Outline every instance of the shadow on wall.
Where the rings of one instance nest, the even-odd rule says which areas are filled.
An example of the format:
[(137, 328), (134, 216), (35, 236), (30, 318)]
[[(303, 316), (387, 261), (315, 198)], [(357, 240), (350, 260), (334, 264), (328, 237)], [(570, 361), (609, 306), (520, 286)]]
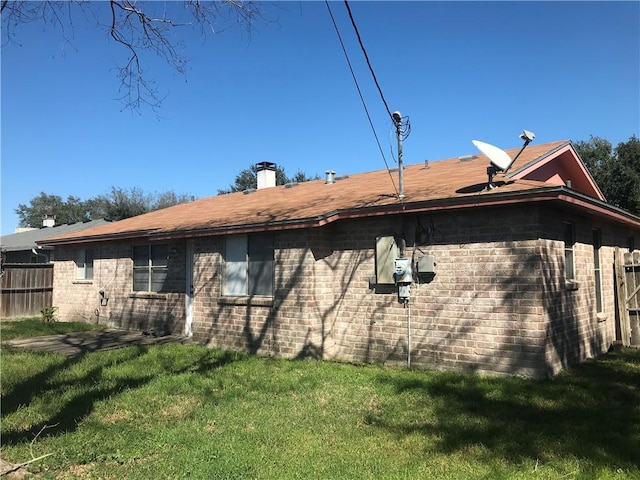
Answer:
[[(555, 374), (560, 370), (576, 364), (601, 352), (603, 335), (594, 316), (587, 313), (594, 311), (593, 299), (586, 284), (580, 291), (566, 290), (564, 279), (564, 253), (548, 241), (535, 241), (526, 247), (514, 240), (511, 246), (499, 254), (505, 258), (513, 258), (510, 263), (477, 263), (469, 272), (459, 272), (460, 277), (449, 290), (445, 287), (439, 294), (447, 293), (447, 308), (444, 301), (427, 302), (422, 307), (414, 305), (412, 316), (412, 365), (447, 370), (500, 372), (505, 374), (544, 377)], [(491, 277), (497, 288), (486, 291), (477, 289), (473, 279), (476, 274)], [(406, 354), (406, 344), (396, 344), (397, 354), (389, 357), (394, 360)], [(502, 295), (494, 303), (495, 293)]]
[[(546, 324), (543, 350), (546, 375), (555, 375), (560, 370), (577, 364), (598, 353), (603, 341), (602, 335), (592, 315), (588, 313), (581, 319), (578, 313), (580, 306), (585, 313), (594, 311), (593, 297), (585, 293), (586, 285), (580, 291), (567, 288), (564, 267), (564, 252), (557, 247), (553, 248), (551, 241), (545, 240), (539, 248), (540, 253), (531, 255), (521, 265), (512, 277), (503, 282), (502, 286), (506, 292), (503, 301), (503, 305), (517, 308), (519, 300), (523, 299), (526, 305), (528, 299), (534, 300), (533, 305), (542, 305), (544, 312), (542, 320)], [(537, 277), (535, 283), (520, 280), (529, 278), (532, 274)], [(517, 249), (513, 249), (512, 253), (517, 255)]]
[[(211, 268), (200, 269), (195, 284), (199, 286), (197, 294), (209, 298), (209, 309), (205, 316), (211, 323), (204, 336), (223, 348), (239, 348), (253, 354), (258, 353), (300, 359), (304, 358), (323, 359), (333, 356), (340, 349), (340, 345), (349, 331), (336, 329), (337, 322), (356, 324), (354, 329), (363, 334), (362, 347), (355, 352), (364, 361), (379, 361), (372, 348), (376, 342), (369, 319), (353, 313), (366, 311), (369, 292), (367, 283), (362, 281), (362, 264), (372, 260), (373, 252), (348, 250), (333, 251), (330, 233), (304, 232), (305, 238), (296, 235), (296, 244), (291, 247), (276, 249), (275, 292), (272, 304), (267, 305), (259, 300), (245, 302), (241, 305), (217, 303), (217, 293), (221, 283), (219, 262), (212, 260)], [(360, 289), (356, 282), (361, 282), (364, 295), (346, 297), (356, 289)], [(382, 311), (383, 306), (376, 306), (373, 312)], [(290, 250), (298, 250), (299, 255), (291, 254)], [(210, 271), (208, 279), (205, 271)], [(331, 337), (331, 345), (326, 344)]]
[[(361, 238), (350, 240), (351, 249), (344, 244), (354, 235), (347, 231), (342, 239), (330, 229), (299, 232), (287, 239), (289, 247), (276, 249), (275, 297), (272, 302), (258, 301), (235, 305), (218, 303), (221, 284), (221, 243), (207, 245), (198, 262), (210, 262), (196, 270), (195, 297), (199, 299), (199, 317), (211, 321), (199, 337), (225, 348), (243, 349), (249, 352), (299, 358), (332, 358), (343, 354), (358, 361), (403, 363), (406, 359), (406, 323), (403, 309), (397, 304), (395, 294), (375, 295), (368, 289), (367, 279), (373, 267), (363, 270), (363, 265), (372, 264), (372, 250), (362, 249)], [(525, 375), (542, 376), (579, 362), (597, 351), (603, 338), (591, 318), (580, 319), (577, 312), (592, 309), (590, 297), (582, 292), (582, 296), (565, 289), (562, 251), (555, 248), (553, 242), (530, 238), (528, 230), (501, 233), (500, 242), (508, 242), (504, 255), (513, 259), (510, 263), (496, 263), (495, 282), (502, 297), (490, 306), (486, 303), (487, 291), (476, 291), (473, 279), (460, 277), (462, 282), (447, 290), (451, 302), (464, 306), (459, 317), (445, 311), (445, 302), (432, 302), (418, 314), (425, 328), (416, 329), (412, 347), (416, 366), (491, 371)], [(485, 345), (474, 351), (479, 329), (496, 327), (491, 317), (504, 319), (506, 333), (491, 334)], [(468, 244), (476, 238), (467, 238), (468, 231), (453, 232)], [(486, 275), (486, 265), (472, 261), (471, 266)], [(497, 241), (490, 231), (481, 238), (483, 243)], [(444, 318), (453, 327), (445, 332), (440, 321)], [(537, 321), (541, 329), (538, 334), (532, 330), (531, 323)], [(300, 251), (300, 255), (287, 255), (287, 248)], [(347, 335), (362, 338), (358, 345)], [(522, 240), (529, 242), (523, 251)]]
[(136, 273), (127, 254), (132, 250), (130, 244), (119, 244), (118, 248), (108, 249), (100, 253), (100, 260), (105, 259), (115, 261), (115, 268), (106, 278), (102, 269), (98, 270), (99, 278), (94, 279), (97, 288), (104, 292), (104, 296), (98, 294), (97, 322), (106, 326), (146, 332), (158, 336), (183, 333), (185, 313), (184, 303), (185, 277), (185, 242), (173, 242), (168, 247), (166, 271), (153, 269), (145, 273), (144, 282), (149, 281), (159, 293), (144, 291), (132, 291), (133, 277)]

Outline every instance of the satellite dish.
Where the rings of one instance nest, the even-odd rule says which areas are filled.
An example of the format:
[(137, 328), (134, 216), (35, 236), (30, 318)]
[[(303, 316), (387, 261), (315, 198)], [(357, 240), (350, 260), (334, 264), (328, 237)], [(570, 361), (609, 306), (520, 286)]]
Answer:
[(534, 133), (526, 130), (524, 130), (520, 136), (524, 143), (521, 149), (515, 157), (512, 160), (507, 153), (501, 149), (493, 145), (483, 142), (475, 140), (471, 141), (482, 153), (488, 157), (491, 163), (487, 168), (488, 181), (485, 190), (490, 190), (496, 187), (492, 183), (495, 174), (499, 172), (506, 173), (530, 142), (534, 139), (535, 135)]
[(476, 140), (472, 140), (472, 142), (482, 153), (488, 157), (492, 164), (493, 164), (501, 170), (506, 170), (512, 165), (513, 161), (506, 152), (499, 148), (493, 145), (480, 141)]
[(492, 183), (493, 181), (493, 177), (496, 173), (501, 172), (506, 173), (527, 146), (532, 142), (535, 137), (534, 133), (524, 129), (520, 135), (520, 139), (524, 140), (524, 144), (518, 153), (513, 159), (503, 150), (493, 145), (477, 140), (471, 140), (478, 150), (485, 154), (491, 163), (487, 168), (487, 186), (484, 190), (491, 190), (497, 187)]

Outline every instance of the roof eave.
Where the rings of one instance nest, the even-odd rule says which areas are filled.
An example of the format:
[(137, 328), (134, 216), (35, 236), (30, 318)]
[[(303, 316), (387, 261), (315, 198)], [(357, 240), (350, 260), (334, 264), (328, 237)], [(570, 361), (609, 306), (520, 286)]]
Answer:
[(501, 206), (526, 202), (560, 201), (574, 207), (588, 210), (601, 217), (640, 229), (640, 218), (598, 199), (593, 198), (562, 186), (551, 186), (513, 192), (495, 192), (489, 195), (483, 194), (461, 197), (456, 197), (418, 202), (410, 202), (396, 203), (374, 207), (362, 207), (328, 212), (322, 215), (308, 218), (279, 221), (258, 222), (251, 224), (242, 224), (169, 231), (153, 229), (63, 239), (46, 242), (49, 246), (71, 244), (78, 244), (144, 238), (150, 241), (159, 241), (182, 238), (191, 238), (216, 235), (224, 235), (321, 227), (339, 220), (353, 219), (395, 214), (418, 213), (475, 208), (482, 206)]

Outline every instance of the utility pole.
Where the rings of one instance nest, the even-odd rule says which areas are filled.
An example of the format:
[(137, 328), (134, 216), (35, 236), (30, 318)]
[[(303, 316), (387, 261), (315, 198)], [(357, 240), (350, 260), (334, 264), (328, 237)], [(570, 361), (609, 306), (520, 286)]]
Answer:
[(392, 116), (396, 129), (397, 140), (398, 146), (398, 160), (399, 182), (399, 198), (403, 200), (404, 196), (403, 166), (402, 139), (403, 132), (402, 131), (402, 117), (400, 111), (395, 111), (397, 112), (393, 112)]

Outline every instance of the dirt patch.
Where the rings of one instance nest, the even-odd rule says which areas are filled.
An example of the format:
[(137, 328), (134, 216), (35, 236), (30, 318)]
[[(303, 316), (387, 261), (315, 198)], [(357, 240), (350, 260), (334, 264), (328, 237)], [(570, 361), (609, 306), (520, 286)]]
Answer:
[(128, 420), (131, 416), (131, 412), (124, 410), (118, 411), (111, 413), (103, 415), (101, 419), (103, 423), (114, 424), (119, 422)]
[(198, 399), (194, 397), (178, 397), (176, 403), (162, 409), (159, 413), (162, 417), (167, 418), (185, 419), (193, 410), (195, 406), (199, 403)]
[(91, 471), (95, 468), (93, 464), (79, 464), (77, 465), (71, 465), (66, 472), (62, 473), (61, 476), (57, 477), (61, 480), (72, 479), (84, 478), (90, 476)]
[(16, 480), (26, 478), (32, 475), (27, 470), (23, 467), (18, 467), (17, 464), (13, 464), (3, 459), (0, 459), (0, 475), (8, 479), (12, 480)]

